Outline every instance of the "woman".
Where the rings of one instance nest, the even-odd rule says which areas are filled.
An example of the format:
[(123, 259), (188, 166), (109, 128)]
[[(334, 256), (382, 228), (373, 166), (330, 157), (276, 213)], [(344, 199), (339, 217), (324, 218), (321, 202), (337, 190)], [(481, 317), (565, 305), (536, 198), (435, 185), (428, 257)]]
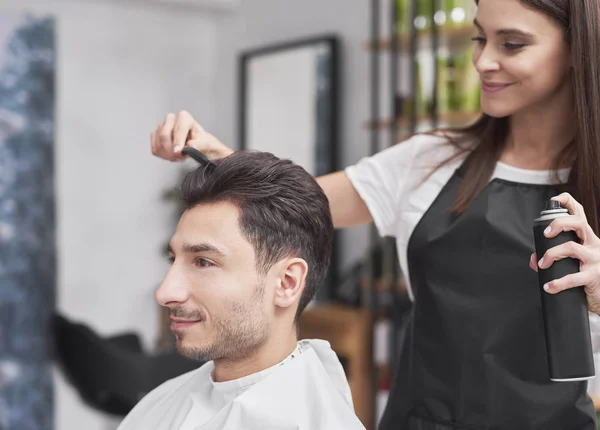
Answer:
[[(402, 269), (408, 278), (414, 308), (381, 429), (415, 429), (594, 430), (595, 414), (584, 382), (549, 382), (539, 295), (535, 269), (548, 267), (555, 261), (569, 256), (581, 260), (581, 272), (547, 284), (548, 294), (584, 285), (591, 313), (600, 313), (600, 240), (598, 236), (600, 209), (600, 2), (596, 0), (479, 0), (474, 29), (476, 48), (472, 59), (481, 79), (483, 117), (469, 128), (418, 135), (339, 172), (317, 178), (330, 200), (335, 226), (340, 228), (374, 221), (381, 235), (396, 236)], [(169, 160), (180, 159), (183, 144), (191, 145), (217, 159), (231, 152), (184, 112), (168, 116), (152, 136), (153, 154)], [(552, 248), (539, 260), (533, 252), (532, 222), (549, 198), (553, 196), (575, 216), (553, 221), (549, 238), (564, 230), (575, 230), (583, 244), (570, 243)]]

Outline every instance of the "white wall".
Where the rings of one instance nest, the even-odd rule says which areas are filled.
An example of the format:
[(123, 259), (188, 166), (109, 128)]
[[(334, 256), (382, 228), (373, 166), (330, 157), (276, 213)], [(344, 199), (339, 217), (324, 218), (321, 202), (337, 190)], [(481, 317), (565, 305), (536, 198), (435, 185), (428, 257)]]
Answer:
[[(181, 165), (166, 163), (152, 157), (149, 149), (149, 133), (169, 110), (175, 111), (184, 106), (203, 118), (207, 126), (214, 127), (216, 29), (213, 17), (196, 10), (133, 3), (129, 4), (68, 1), (28, 1), (0, 0), (1, 11), (29, 11), (38, 14), (52, 13), (56, 18), (57, 40), (57, 98), (56, 171), (58, 246), (59, 259), (58, 306), (69, 317), (89, 323), (103, 335), (130, 329), (138, 331), (147, 347), (153, 347), (157, 333), (157, 308), (152, 293), (167, 269), (160, 250), (172, 231), (171, 207), (160, 200), (164, 188), (174, 185)], [(56, 430), (106, 430), (111, 428), (111, 421), (81, 404), (75, 393), (57, 372), (56, 400)]]
[[(149, 153), (149, 133), (168, 111), (190, 110), (206, 128), (231, 145), (237, 146), (237, 54), (239, 50), (325, 33), (336, 33), (342, 38), (342, 118), (340, 166), (349, 165), (368, 153), (369, 135), (362, 125), (368, 116), (369, 57), (362, 47), (368, 36), (369, 0), (306, 0), (299, 2), (272, 0), (245, 0), (236, 14), (203, 12), (199, 9), (150, 5), (143, 1), (121, 2), (114, 1), (38, 0), (0, 0), (0, 9), (54, 14), (57, 19), (57, 105), (56, 172), (59, 267), (58, 307), (67, 316), (90, 324), (103, 335), (131, 329), (141, 334), (146, 347), (152, 347), (156, 339), (158, 316), (153, 294), (166, 269), (159, 250), (172, 229), (171, 207), (161, 201), (161, 191), (175, 183), (180, 166), (154, 159)], [(115, 427), (116, 422), (82, 405), (76, 395), (57, 372), (56, 403), (56, 430), (107, 430)], [(366, 242), (366, 229), (357, 229), (344, 235), (345, 262), (361, 259), (365, 250), (353, 244)]]
[[(369, 37), (370, 0), (314, 0), (292, 1), (270, 0), (246, 0), (241, 3), (238, 13), (221, 17), (219, 21), (219, 39), (218, 62), (219, 77), (216, 127), (211, 131), (223, 141), (233, 146), (238, 147), (237, 100), (238, 94), (237, 57), (238, 51), (328, 33), (337, 34), (342, 41), (341, 58), (342, 100), (339, 113), (342, 119), (340, 137), (338, 166), (343, 167), (354, 163), (369, 152), (369, 134), (363, 125), (369, 116), (369, 53), (363, 49)], [(356, 244), (368, 244), (368, 229), (356, 228), (343, 232), (341, 247), (343, 267), (364, 257), (365, 248)], [(207, 122), (201, 115), (196, 115), (200, 122)]]

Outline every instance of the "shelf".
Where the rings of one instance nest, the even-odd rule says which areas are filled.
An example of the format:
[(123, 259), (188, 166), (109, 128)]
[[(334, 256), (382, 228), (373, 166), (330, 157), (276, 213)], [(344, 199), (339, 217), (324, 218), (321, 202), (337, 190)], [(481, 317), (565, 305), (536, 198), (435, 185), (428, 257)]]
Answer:
[[(474, 25), (462, 25), (455, 27), (443, 27), (439, 28), (439, 47), (445, 47), (450, 50), (465, 48), (472, 44), (471, 38), (475, 36), (475, 30)], [(416, 32), (417, 44), (417, 49), (430, 49), (433, 45), (433, 32), (429, 29)], [(365, 49), (370, 50), (377, 46), (379, 50), (387, 50), (391, 49), (391, 38), (383, 38), (374, 43), (370, 41), (365, 44)], [(410, 34), (403, 34), (398, 36), (398, 43), (397, 47), (398, 51), (402, 51), (406, 52), (410, 50)]]
[(595, 410), (598, 413), (600, 413), (600, 398), (596, 395), (594, 395), (590, 393), (591, 394), (589, 394), (593, 402)]
[[(477, 111), (473, 112), (469, 111), (452, 111), (438, 115), (438, 124), (446, 126), (461, 126), (466, 125), (476, 120), (481, 113)], [(365, 124), (365, 128), (372, 129), (376, 127), (381, 129), (390, 128), (392, 124), (392, 120), (388, 119), (383, 119), (374, 124), (370, 120)], [(396, 124), (398, 127), (405, 128), (410, 126), (410, 118), (403, 117), (396, 120)], [(422, 115), (417, 118), (417, 124), (431, 123), (431, 117), (428, 115)]]
[[(374, 286), (376, 291), (381, 292), (389, 292), (391, 288), (392, 284), (390, 283), (389, 279), (385, 278), (380, 278), (375, 280)], [(395, 286), (395, 290), (400, 293), (407, 293), (407, 285), (405, 279), (401, 276), (397, 281)], [(370, 289), (370, 285), (367, 279), (360, 281), (359, 285), (362, 291), (366, 291)]]
[(298, 323), (299, 339), (322, 339), (330, 342), (332, 349), (341, 357), (345, 359), (345, 369), (357, 416), (365, 426), (369, 426), (373, 416), (372, 403), (370, 399), (370, 388), (372, 384), (371, 366), (372, 360), (371, 351), (367, 346), (372, 343), (371, 322), (371, 313), (368, 309), (329, 304), (323, 304), (307, 308), (302, 314)]

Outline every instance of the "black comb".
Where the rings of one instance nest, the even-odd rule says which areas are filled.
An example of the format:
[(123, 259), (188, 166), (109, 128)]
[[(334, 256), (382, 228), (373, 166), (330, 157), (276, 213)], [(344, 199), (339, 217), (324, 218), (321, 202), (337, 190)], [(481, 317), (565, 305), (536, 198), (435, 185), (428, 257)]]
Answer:
[(185, 146), (182, 150), (182, 154), (188, 156), (192, 158), (204, 167), (213, 166), (214, 164), (208, 157), (201, 152), (189, 146)]

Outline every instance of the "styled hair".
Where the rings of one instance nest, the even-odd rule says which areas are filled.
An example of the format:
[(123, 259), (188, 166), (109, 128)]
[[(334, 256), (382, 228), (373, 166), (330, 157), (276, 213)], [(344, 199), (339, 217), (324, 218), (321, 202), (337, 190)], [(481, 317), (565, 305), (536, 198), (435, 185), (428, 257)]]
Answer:
[[(563, 27), (565, 34), (565, 41), (570, 47), (573, 60), (572, 74), (575, 104), (573, 108), (576, 114), (576, 137), (553, 161), (553, 170), (557, 170), (563, 161), (573, 161), (571, 172), (564, 190), (569, 192), (583, 205), (589, 224), (595, 232), (599, 234), (600, 189), (600, 98), (600, 2), (596, 0), (520, 0), (525, 6), (541, 12), (553, 19)], [(441, 164), (449, 162), (464, 153), (472, 152), (453, 208), (454, 213), (462, 213), (488, 183), (504, 147), (509, 130), (508, 118), (494, 118), (484, 114), (473, 124), (465, 128), (448, 130), (452, 132), (446, 135), (450, 143), (458, 149), (455, 155)]]
[(185, 209), (190, 209), (198, 205), (229, 201), (240, 209), (240, 228), (243, 235), (254, 247), (258, 272), (264, 274), (277, 262), (286, 257), (295, 256), (305, 260), (308, 267), (305, 286), (298, 305), (296, 320), (315, 295), (326, 275), (331, 255), (334, 229), (328, 199), (314, 178), (304, 169), (288, 160), (280, 159), (269, 153), (250, 151), (238, 151), (205, 167), (201, 166), (188, 174), (181, 183), (179, 193)]

